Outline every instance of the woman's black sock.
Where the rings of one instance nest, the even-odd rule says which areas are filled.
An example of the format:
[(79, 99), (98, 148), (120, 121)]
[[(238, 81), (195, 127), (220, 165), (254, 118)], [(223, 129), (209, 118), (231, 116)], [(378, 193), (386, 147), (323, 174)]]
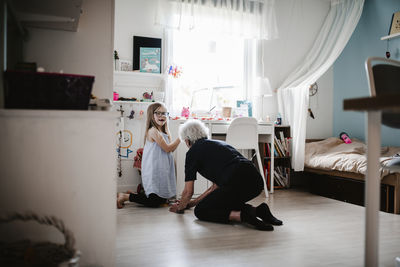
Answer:
[(242, 222), (247, 223), (253, 226), (257, 229), (263, 231), (271, 231), (273, 230), (273, 226), (270, 224), (262, 221), (257, 218), (256, 216), (254, 207), (251, 206), (246, 204), (246, 205), (241, 211), (240, 217)]
[(264, 222), (269, 223), (273, 225), (282, 225), (283, 223), (282, 221), (273, 216), (267, 204), (265, 203), (263, 203), (256, 207), (256, 216), (262, 219)]

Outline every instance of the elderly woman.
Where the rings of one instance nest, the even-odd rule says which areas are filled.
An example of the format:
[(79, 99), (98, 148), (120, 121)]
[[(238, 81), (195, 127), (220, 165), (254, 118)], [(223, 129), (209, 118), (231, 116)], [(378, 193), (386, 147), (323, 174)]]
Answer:
[[(170, 207), (170, 212), (183, 213), (185, 208), (195, 207), (194, 214), (200, 220), (223, 223), (227, 223), (230, 221), (242, 222), (251, 225), (259, 230), (268, 231), (273, 231), (273, 225), (282, 225), (282, 221), (275, 218), (272, 214), (267, 204), (263, 203), (256, 207), (245, 203), (261, 194), (263, 187), (262, 177), (252, 162), (245, 158), (233, 147), (222, 141), (208, 139), (208, 129), (202, 122), (194, 120), (190, 120), (181, 126), (179, 133), (181, 140), (185, 142), (189, 149), (186, 155), (185, 170), (185, 186), (182, 194), (182, 198), (175, 204)], [(191, 200), (194, 190), (194, 184), (197, 172), (214, 184), (196, 199)]]

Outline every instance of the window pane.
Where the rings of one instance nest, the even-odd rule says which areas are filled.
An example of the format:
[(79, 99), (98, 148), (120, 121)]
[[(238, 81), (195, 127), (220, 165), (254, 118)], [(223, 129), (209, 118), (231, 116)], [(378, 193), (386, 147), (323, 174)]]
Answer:
[(191, 111), (196, 110), (208, 110), (215, 106), (219, 109), (223, 106), (234, 106), (236, 99), (243, 99), (244, 93), (243, 84), (244, 62), (244, 49), (243, 40), (222, 36), (203, 35), (198, 33), (178, 31), (174, 33), (173, 48), (173, 52), (174, 64), (182, 67), (182, 74), (180, 78), (174, 80), (174, 97), (173, 104), (174, 110), (180, 111), (183, 106), (191, 108)]

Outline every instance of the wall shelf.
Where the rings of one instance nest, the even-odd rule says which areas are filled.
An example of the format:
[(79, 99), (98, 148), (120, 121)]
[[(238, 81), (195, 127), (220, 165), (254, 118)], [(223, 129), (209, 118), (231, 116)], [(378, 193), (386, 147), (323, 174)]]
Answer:
[(148, 92), (148, 93), (153, 92), (156, 96), (159, 92), (163, 92), (164, 76), (163, 74), (155, 73), (148, 73), (136, 71), (114, 71), (114, 75), (113, 91), (118, 92), (120, 97), (132, 98), (133, 97), (140, 99), (143, 97), (143, 93)]
[(136, 71), (114, 71), (114, 74), (117, 75), (135, 76), (141, 76), (150, 77), (161, 78), (162, 76), (162, 74), (158, 73), (151, 73)]
[(391, 39), (400, 37), (400, 33), (396, 33), (396, 34), (389, 35), (381, 37), (381, 40), (389, 40)]
[(112, 102), (115, 104), (133, 104), (140, 105), (142, 104), (147, 105), (155, 103), (156, 102), (140, 101), (128, 101), (120, 100), (116, 100)]

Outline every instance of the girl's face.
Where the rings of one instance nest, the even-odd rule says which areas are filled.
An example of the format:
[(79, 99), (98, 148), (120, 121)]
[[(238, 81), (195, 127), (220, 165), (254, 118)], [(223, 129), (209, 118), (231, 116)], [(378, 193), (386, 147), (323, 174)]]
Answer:
[(153, 116), (154, 116), (153, 118), (156, 124), (161, 127), (166, 123), (167, 119), (167, 118), (169, 114), (166, 109), (165, 107), (161, 106), (155, 110)]

